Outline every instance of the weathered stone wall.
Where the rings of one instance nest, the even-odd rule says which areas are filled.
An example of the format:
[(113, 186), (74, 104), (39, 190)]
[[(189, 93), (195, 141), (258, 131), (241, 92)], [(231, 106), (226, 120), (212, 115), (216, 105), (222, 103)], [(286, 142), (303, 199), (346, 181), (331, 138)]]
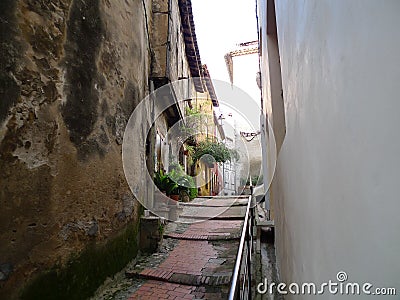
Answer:
[(185, 49), (185, 44), (183, 36), (182, 28), (182, 24), (179, 11), (178, 0), (171, 0), (170, 10), (169, 33), (169, 46), (167, 74), (171, 81), (175, 81), (181, 78), (186, 78), (190, 76), (189, 66), (187, 60)]
[(157, 78), (168, 78), (168, 80), (174, 82), (181, 78), (186, 78), (190, 77), (190, 72), (185, 50), (185, 42), (182, 30), (182, 23), (180, 17), (178, 1), (176, 0), (153, 0), (153, 16), (151, 41), (154, 54), (152, 73), (152, 77)]
[(63, 265), (72, 254), (76, 255), (88, 246), (110, 240), (129, 224), (137, 222), (139, 207), (130, 192), (123, 173), (121, 157), (121, 146), (124, 129), (131, 112), (148, 91), (149, 54), (146, 15), (150, 15), (151, 0), (144, 1), (148, 11), (145, 15), (142, 0), (122, 1), (98, 0), (1, 0), (0, 5), (0, 216), (0, 298), (9, 297), (31, 278), (56, 264)]
[[(171, 110), (166, 110), (158, 119), (155, 125), (156, 129), (163, 138), (167, 137), (168, 130), (171, 125), (171, 119), (177, 120), (179, 118), (177, 110), (180, 110), (180, 114), (184, 117), (186, 104), (182, 100), (192, 98), (195, 94), (194, 89), (194, 85), (185, 81), (178, 83), (175, 82), (185, 78), (187, 79), (191, 77), (188, 60), (185, 50), (185, 42), (182, 29), (182, 22), (179, 9), (179, 5), (177, 0), (153, 0), (152, 5), (153, 10), (151, 43), (154, 55), (152, 62), (152, 70), (151, 75), (156, 83), (156, 88), (172, 82), (171, 87), (176, 98), (182, 102), (177, 102), (176, 112), (171, 114)], [(168, 171), (169, 162), (172, 157), (177, 159), (179, 146), (164, 138), (162, 150), (162, 160), (164, 168)], [(170, 158), (170, 149), (172, 155)]]
[(169, 8), (169, 0), (152, 0), (152, 12), (153, 16), (151, 41), (154, 54), (154, 59), (152, 63), (152, 72), (151, 77), (162, 78), (166, 77), (167, 73), (168, 40)]

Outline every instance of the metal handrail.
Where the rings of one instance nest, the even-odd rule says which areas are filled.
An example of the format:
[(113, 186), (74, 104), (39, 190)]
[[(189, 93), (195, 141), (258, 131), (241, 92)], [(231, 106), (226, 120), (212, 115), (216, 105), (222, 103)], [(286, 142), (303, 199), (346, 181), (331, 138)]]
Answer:
[(247, 269), (247, 279), (249, 284), (248, 293), (248, 299), (251, 299), (251, 269), (252, 233), (251, 228), (253, 221), (249, 218), (253, 217), (251, 213), (252, 195), (250, 195), (248, 203), (246, 208), (246, 212), (242, 230), (241, 235), (240, 242), (233, 272), (232, 277), (231, 285), (228, 299), (232, 300), (236, 299), (237, 293), (240, 291), (238, 290), (239, 284), (239, 278), (242, 264), (243, 260), (243, 256), (245, 247), (245, 243), (247, 240), (247, 257), (245, 262)]

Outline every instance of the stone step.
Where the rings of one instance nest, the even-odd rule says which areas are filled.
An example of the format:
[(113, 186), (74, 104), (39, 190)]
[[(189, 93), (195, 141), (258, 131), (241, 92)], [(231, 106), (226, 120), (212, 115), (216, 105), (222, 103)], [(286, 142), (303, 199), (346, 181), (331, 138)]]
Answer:
[(142, 271), (138, 270), (128, 271), (125, 273), (128, 278), (136, 278), (150, 280), (166, 281), (171, 283), (188, 285), (197, 286), (214, 286), (229, 285), (231, 278), (231, 274), (209, 275), (211, 276), (198, 275), (182, 273), (167, 272), (157, 269), (146, 269)]
[(205, 234), (197, 234), (177, 233), (167, 233), (162, 236), (165, 238), (169, 238), (187, 240), (206, 240), (210, 241), (227, 240), (236, 240), (240, 239), (240, 233), (236, 233), (234, 234), (230, 233), (226, 233), (220, 234), (222, 233), (214, 234), (207, 233)]
[(179, 218), (182, 219), (187, 219), (202, 220), (206, 221), (207, 220), (243, 220), (243, 216), (233, 215), (215, 216), (208, 217), (208, 216), (189, 215), (180, 215)]

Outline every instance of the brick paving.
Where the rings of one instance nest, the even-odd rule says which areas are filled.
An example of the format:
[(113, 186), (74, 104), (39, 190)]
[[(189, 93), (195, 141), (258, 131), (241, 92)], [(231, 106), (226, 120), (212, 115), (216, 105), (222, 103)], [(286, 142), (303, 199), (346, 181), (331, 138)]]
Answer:
[[(243, 220), (239, 220), (243, 210), (235, 209), (235, 219), (212, 219), (192, 224), (169, 223), (165, 231), (163, 245), (170, 245), (162, 248), (160, 251), (139, 262), (125, 272), (127, 277), (135, 283), (134, 291), (130, 288), (124, 299), (226, 299), (229, 291), (231, 277), (238, 247)], [(207, 199), (207, 204), (200, 209), (184, 205), (183, 215), (188, 212), (195, 216), (196, 211), (202, 216), (215, 216), (215, 207), (209, 205), (212, 199)], [(218, 206), (222, 206), (225, 200), (228, 206), (232, 204), (232, 199), (218, 198)], [(234, 204), (239, 206), (247, 204), (241, 199)], [(196, 206), (201, 205), (198, 200)]]
[(182, 240), (175, 249), (171, 252), (169, 256), (158, 268), (160, 270), (171, 271), (175, 273), (198, 275), (202, 275), (201, 271), (206, 265), (210, 258), (217, 258), (217, 252), (213, 249), (212, 245), (205, 241), (196, 241)]
[(242, 215), (244, 215), (246, 210), (246, 206), (238, 205), (230, 207), (225, 207), (217, 206), (219, 207), (202, 206), (196, 205), (198, 206), (187, 206), (179, 217), (183, 219), (206, 220), (211, 218), (216, 219), (221, 219), (225, 220), (234, 219), (240, 219)]
[[(127, 299), (132, 300), (141, 299), (145, 300), (168, 299), (195, 299), (196, 296), (193, 294), (196, 290), (196, 286), (192, 286), (176, 284), (166, 282), (162, 282), (153, 280), (149, 280), (141, 286), (139, 288), (132, 296)], [(199, 293), (198, 296), (204, 296)]]
[(239, 239), (240, 237), (240, 230), (242, 221), (236, 220), (223, 220), (225, 221), (217, 220), (207, 220), (209, 221), (192, 224), (184, 233), (177, 233), (173, 232), (164, 234), (164, 237), (171, 238), (193, 240), (202, 240)]

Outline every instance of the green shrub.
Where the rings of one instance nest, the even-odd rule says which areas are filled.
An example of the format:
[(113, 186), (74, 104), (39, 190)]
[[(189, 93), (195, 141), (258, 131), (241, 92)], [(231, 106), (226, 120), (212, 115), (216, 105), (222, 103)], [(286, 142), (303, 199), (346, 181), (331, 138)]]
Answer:
[(186, 174), (183, 168), (180, 164), (174, 163), (176, 164), (171, 164), (170, 168), (170, 172), (168, 174), (169, 178), (177, 184), (177, 189), (178, 193), (179, 193), (183, 191), (187, 192), (191, 200), (198, 196), (197, 188), (193, 178), (190, 175)]
[[(239, 161), (239, 154), (236, 150), (230, 149), (222, 142), (214, 142), (210, 140), (206, 140), (199, 143), (195, 148), (193, 155), (193, 161), (197, 161), (203, 156), (207, 154), (213, 157), (216, 162), (221, 162), (223, 163), (229, 160), (230, 161), (234, 160)], [(205, 162), (210, 165), (214, 163), (213, 159), (210, 157), (205, 157)]]

